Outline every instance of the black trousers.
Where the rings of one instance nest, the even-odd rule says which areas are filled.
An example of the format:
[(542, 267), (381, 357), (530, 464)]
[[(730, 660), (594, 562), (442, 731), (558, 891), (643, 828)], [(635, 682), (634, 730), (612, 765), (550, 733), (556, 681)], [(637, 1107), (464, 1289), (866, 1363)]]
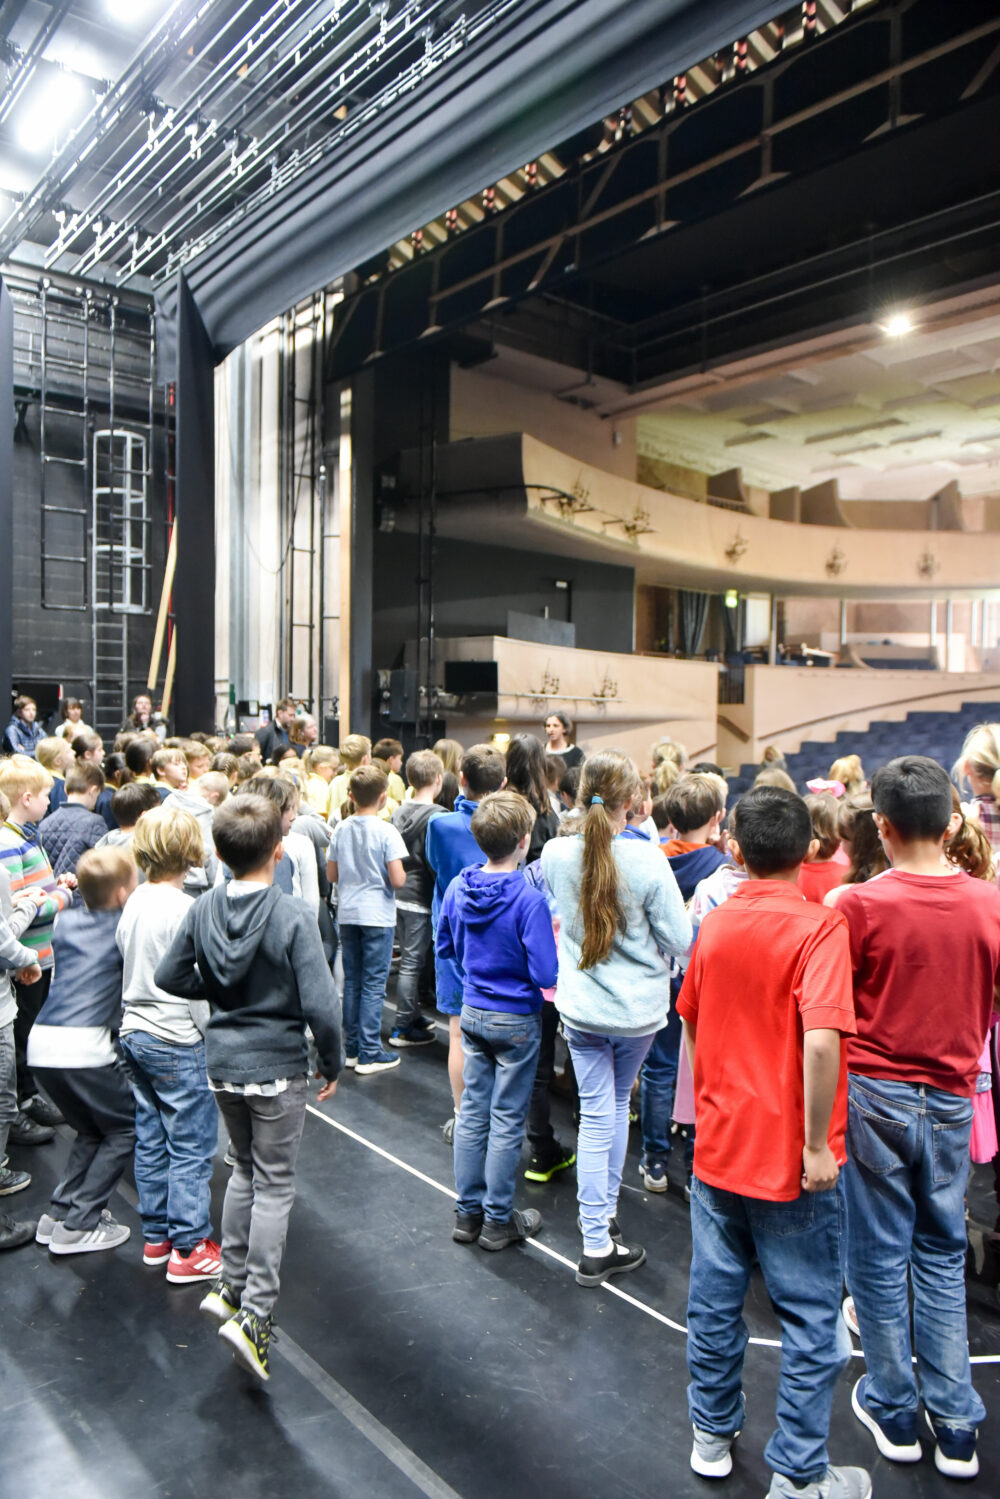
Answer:
[(18, 1099), (22, 1104), (39, 1092), (36, 1083), (27, 1065), (27, 1046), (29, 1033), (48, 995), (52, 977), (52, 968), (42, 972), (42, 977), (33, 984), (16, 986), (17, 1012), (14, 1022), (15, 1055)]
[(91, 1229), (97, 1225), (111, 1195), (133, 1157), (135, 1139), (133, 1095), (120, 1064), (76, 1069), (36, 1068), (37, 1081), (76, 1132), (64, 1175), (53, 1191), (51, 1200), (52, 1216), (64, 1220), (67, 1229)]

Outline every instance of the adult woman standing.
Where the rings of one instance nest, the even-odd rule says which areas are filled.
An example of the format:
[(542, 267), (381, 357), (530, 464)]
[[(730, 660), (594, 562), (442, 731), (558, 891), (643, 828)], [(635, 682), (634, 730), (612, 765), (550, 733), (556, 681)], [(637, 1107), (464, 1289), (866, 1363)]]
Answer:
[(547, 739), (547, 753), (561, 756), (568, 768), (581, 765), (585, 758), (584, 753), (578, 745), (570, 743), (568, 737), (572, 732), (573, 727), (572, 722), (566, 714), (560, 711), (554, 711), (547, 716), (544, 727)]
[(620, 750), (597, 751), (584, 762), (580, 786), (581, 833), (551, 840), (542, 851), (542, 871), (560, 916), (557, 1000), (581, 1096), (576, 1173), (585, 1251), (577, 1267), (577, 1283), (595, 1287), (610, 1276), (635, 1269), (645, 1261), (645, 1250), (622, 1244), (615, 1212), (628, 1140), (629, 1100), (632, 1086), (656, 1032), (664, 1025), (669, 999), (669, 956), (685, 954), (691, 941), (691, 925), (669, 864), (652, 843), (620, 837), (629, 809), (641, 790), (636, 764)]

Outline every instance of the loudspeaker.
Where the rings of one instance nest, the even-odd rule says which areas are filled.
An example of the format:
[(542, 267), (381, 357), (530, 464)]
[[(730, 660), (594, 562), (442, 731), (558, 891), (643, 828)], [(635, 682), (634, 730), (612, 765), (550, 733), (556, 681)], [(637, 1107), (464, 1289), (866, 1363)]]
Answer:
[(416, 722), (419, 711), (417, 674), (416, 669), (405, 667), (391, 670), (389, 676), (389, 719), (395, 723)]
[(335, 749), (339, 746), (340, 730), (340, 721), (338, 716), (329, 716), (323, 719), (323, 731), (322, 744)]

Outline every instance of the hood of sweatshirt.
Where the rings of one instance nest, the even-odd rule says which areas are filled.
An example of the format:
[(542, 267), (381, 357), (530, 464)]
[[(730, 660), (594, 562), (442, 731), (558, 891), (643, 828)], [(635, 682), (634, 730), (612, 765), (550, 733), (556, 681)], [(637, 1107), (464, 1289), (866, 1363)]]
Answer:
[(524, 879), (511, 874), (489, 874), (479, 867), (472, 866), (462, 870), (459, 879), (460, 883), (455, 890), (455, 904), (467, 928), (472, 931), (481, 932), (494, 923), (523, 898), (525, 891)]
[(199, 905), (199, 933), (209, 967), (221, 986), (234, 987), (245, 979), (259, 948), (272, 908), (282, 895), (276, 886), (262, 886), (260, 893), (230, 897), (224, 885), (219, 885), (203, 900), (204, 912)]

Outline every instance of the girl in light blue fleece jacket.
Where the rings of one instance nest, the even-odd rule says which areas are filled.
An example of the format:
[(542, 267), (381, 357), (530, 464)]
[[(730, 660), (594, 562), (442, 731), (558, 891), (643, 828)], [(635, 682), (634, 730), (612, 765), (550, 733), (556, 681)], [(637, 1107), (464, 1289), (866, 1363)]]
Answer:
[(584, 764), (580, 784), (581, 833), (548, 842), (542, 852), (542, 872), (559, 912), (559, 973), (556, 998), (580, 1091), (580, 1122), (577, 1151), (578, 1196), (585, 1249), (575, 1276), (580, 1285), (595, 1286), (611, 1276), (637, 1268), (645, 1260), (645, 1250), (621, 1243), (615, 1212), (627, 1146), (629, 1097), (638, 1072), (655, 1035), (665, 1022), (670, 996), (670, 956), (685, 954), (691, 940), (690, 922), (668, 862), (657, 846), (621, 837), (628, 809), (639, 792), (639, 773), (632, 759), (620, 750), (606, 750), (590, 756)]

